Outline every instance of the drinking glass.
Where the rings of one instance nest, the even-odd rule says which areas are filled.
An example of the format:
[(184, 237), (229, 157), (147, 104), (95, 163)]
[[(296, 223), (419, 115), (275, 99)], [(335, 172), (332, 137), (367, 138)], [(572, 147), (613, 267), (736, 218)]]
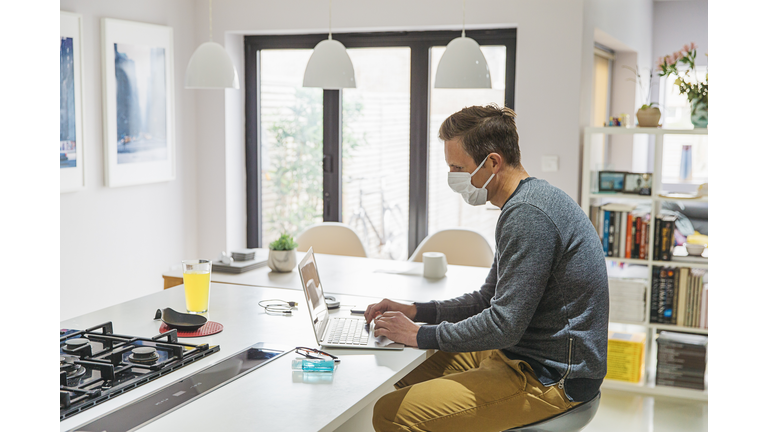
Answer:
[(207, 260), (186, 260), (182, 262), (184, 287), (185, 291), (186, 308), (189, 313), (198, 314), (202, 314), (208, 312), (209, 307), (210, 289), (211, 261)]

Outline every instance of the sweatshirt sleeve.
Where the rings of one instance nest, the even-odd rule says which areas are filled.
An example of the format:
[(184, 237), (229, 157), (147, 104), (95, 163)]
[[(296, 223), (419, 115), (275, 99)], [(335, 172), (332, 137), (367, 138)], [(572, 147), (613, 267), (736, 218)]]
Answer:
[[(547, 285), (561, 241), (555, 225), (543, 211), (529, 204), (517, 204), (502, 215), (502, 225), (498, 238), (496, 255), (491, 273), (480, 290), (446, 302), (436, 302), (438, 324), (434, 329), (423, 329), (419, 331), (419, 345), (432, 346), (432, 342), (425, 338), (433, 333), (441, 350), (451, 352), (465, 352), (512, 347), (520, 340), (537, 308)], [(493, 275), (496, 280), (493, 289), (486, 285), (493, 282)], [(454, 318), (460, 318), (457, 322), (449, 322)]]

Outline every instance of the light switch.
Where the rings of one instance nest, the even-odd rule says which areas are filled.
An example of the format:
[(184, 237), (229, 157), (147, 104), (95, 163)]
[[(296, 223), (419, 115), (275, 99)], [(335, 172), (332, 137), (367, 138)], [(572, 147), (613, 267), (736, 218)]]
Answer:
[(551, 156), (542, 156), (542, 172), (554, 172), (558, 171), (559, 167), (558, 160), (558, 156), (554, 156), (550, 155)]

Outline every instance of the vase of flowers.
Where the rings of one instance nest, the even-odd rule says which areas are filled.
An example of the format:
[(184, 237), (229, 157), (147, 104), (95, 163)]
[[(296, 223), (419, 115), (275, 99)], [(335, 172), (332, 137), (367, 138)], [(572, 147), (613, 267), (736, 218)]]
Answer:
[(657, 68), (660, 77), (675, 75), (677, 77), (674, 83), (679, 89), (681, 95), (685, 95), (691, 105), (691, 120), (695, 128), (703, 128), (707, 127), (708, 121), (708, 72), (705, 76), (705, 80), (701, 83), (696, 76), (695, 63), (697, 52), (695, 43), (684, 46), (682, 50), (658, 59)]

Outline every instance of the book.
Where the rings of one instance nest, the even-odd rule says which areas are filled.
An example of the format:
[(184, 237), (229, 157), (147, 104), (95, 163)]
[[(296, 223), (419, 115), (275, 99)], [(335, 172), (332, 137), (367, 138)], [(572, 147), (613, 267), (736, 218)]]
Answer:
[(660, 254), (659, 259), (663, 261), (671, 261), (671, 253), (674, 246), (674, 231), (676, 216), (664, 216), (662, 219)]
[(708, 309), (708, 284), (703, 284), (702, 304), (702, 308), (701, 319), (699, 323), (699, 328), (708, 328), (708, 321), (707, 317)]
[(268, 259), (267, 251), (263, 253), (258, 253), (255, 255), (255, 259), (246, 261), (234, 261), (230, 264), (225, 264), (220, 261), (214, 261), (212, 264), (212, 271), (221, 273), (238, 274), (262, 267), (267, 265)]
[(602, 238), (604, 253), (605, 256), (609, 256), (609, 237), (610, 215), (610, 211), (603, 210), (603, 221)]
[(589, 212), (590, 216), (590, 220), (592, 223), (598, 234), (599, 235), (602, 233), (599, 229), (599, 221), (598, 217), (599, 215), (600, 209), (598, 206), (590, 205), (590, 210)]
[(607, 256), (611, 257), (615, 256), (614, 252), (615, 246), (615, 233), (616, 211), (609, 211), (610, 216), (609, 229), (609, 237), (608, 254)]
[(626, 222), (626, 236), (624, 254), (626, 258), (634, 258), (633, 253), (633, 245), (634, 233), (633, 216), (631, 213), (627, 213)]
[(618, 214), (619, 218), (619, 247), (617, 257), (626, 258), (625, 254), (626, 246), (627, 219), (626, 216), (628, 212), (621, 212)]
[(679, 279), (678, 299), (676, 319), (676, 325), (685, 325), (685, 320), (687, 317), (687, 312), (686, 308), (687, 304), (688, 288), (689, 284), (688, 280), (689, 268), (680, 268)]
[(661, 233), (660, 235), (661, 227), (661, 218), (657, 217), (654, 222), (654, 233), (653, 260), (658, 262), (660, 254), (659, 255), (660, 247), (660, 241)]
[(664, 273), (666, 283), (665, 284), (665, 301), (663, 306), (664, 308), (663, 314), (664, 318), (663, 322), (666, 324), (673, 324), (672, 318), (673, 304), (675, 285), (675, 271), (671, 268), (667, 268)]
[(670, 324), (677, 324), (678, 315), (677, 313), (680, 282), (680, 268), (674, 268), (674, 279), (672, 301), (672, 308)]
[(614, 203), (607, 203), (601, 206), (601, 210), (616, 212), (631, 212), (636, 208), (636, 204)]
[(658, 316), (659, 293), (660, 289), (660, 278), (661, 268), (657, 266), (653, 266), (652, 271), (652, 278), (650, 308), (650, 323), (659, 323)]
[(648, 251), (648, 222), (641, 220), (640, 223), (640, 231), (641, 231), (639, 239), (639, 259), (647, 259)]

